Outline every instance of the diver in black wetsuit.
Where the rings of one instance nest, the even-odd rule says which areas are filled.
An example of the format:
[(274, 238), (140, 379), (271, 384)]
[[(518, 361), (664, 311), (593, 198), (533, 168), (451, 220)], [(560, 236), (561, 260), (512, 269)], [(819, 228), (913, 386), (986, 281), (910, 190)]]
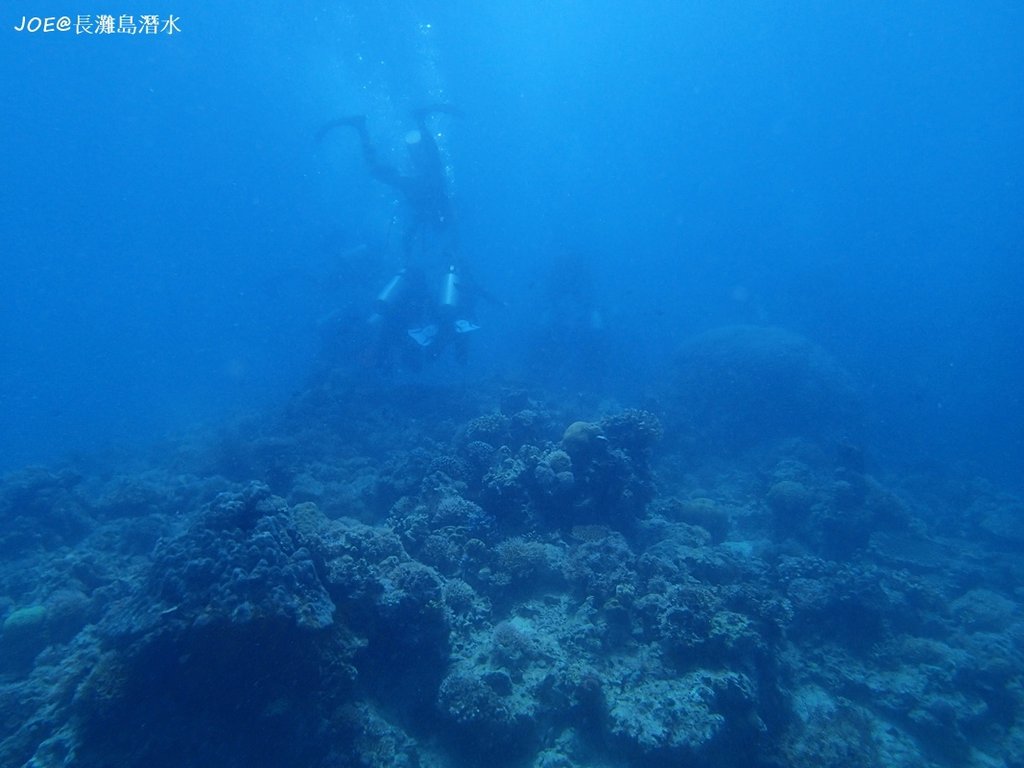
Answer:
[[(458, 256), (454, 208), (447, 188), (444, 162), (434, 136), (427, 123), (429, 117), (434, 113), (460, 114), (446, 104), (414, 110), (416, 129), (406, 133), (405, 141), (410, 157), (411, 173), (405, 174), (381, 161), (366, 126), (365, 115), (351, 116), (332, 121), (321, 128), (317, 135), (318, 141), (335, 127), (349, 127), (356, 130), (368, 170), (374, 178), (398, 191), (408, 207), (408, 217), (402, 238), (403, 267), (379, 293), (369, 322), (380, 327), (376, 356), (378, 365), (386, 365), (390, 348), (398, 338), (407, 336), (436, 357), (446, 346), (453, 346), (458, 360), (465, 360), (466, 351), (465, 334), (479, 327), (466, 317), (473, 291), (466, 291)], [(430, 297), (432, 284), (437, 292), (435, 300)], [(416, 358), (408, 357), (406, 361), (414, 363)]]
[(404, 138), (411, 162), (411, 174), (403, 174), (393, 167), (382, 162), (367, 129), (365, 116), (359, 115), (334, 120), (322, 127), (318, 134), (318, 141), (335, 127), (351, 127), (357, 132), (365, 162), (369, 171), (374, 178), (399, 192), (408, 206), (409, 217), (403, 237), (403, 252), (407, 261), (422, 255), (415, 253), (417, 247), (422, 251), (428, 249), (427, 235), (434, 235), (436, 247), (454, 253), (456, 246), (454, 208), (447, 188), (444, 162), (427, 120), (434, 113), (457, 115), (457, 111), (445, 104), (415, 110), (412, 114), (416, 122), (416, 129), (408, 132)]

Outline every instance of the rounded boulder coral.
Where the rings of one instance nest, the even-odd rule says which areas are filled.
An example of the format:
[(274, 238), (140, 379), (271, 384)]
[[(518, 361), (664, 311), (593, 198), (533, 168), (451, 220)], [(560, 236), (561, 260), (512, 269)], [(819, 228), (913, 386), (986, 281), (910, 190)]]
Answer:
[(726, 454), (796, 436), (818, 443), (857, 439), (863, 428), (863, 415), (859, 397), (850, 377), (826, 352), (802, 336), (779, 328), (748, 326), (733, 326), (713, 330), (691, 339), (680, 349), (663, 398), (668, 435), (687, 435), (701, 451)]
[(563, 449), (570, 457), (586, 459), (605, 451), (607, 444), (607, 440), (601, 427), (596, 423), (577, 421), (569, 425), (563, 434), (561, 444)]

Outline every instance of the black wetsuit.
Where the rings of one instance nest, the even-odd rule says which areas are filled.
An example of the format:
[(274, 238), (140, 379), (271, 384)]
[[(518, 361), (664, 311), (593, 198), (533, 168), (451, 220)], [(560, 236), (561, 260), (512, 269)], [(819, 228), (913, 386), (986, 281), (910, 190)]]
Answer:
[[(396, 190), (402, 196), (408, 210), (402, 241), (404, 267), (401, 278), (400, 300), (389, 302), (374, 316), (381, 318), (376, 355), (379, 362), (385, 364), (395, 341), (401, 339), (429, 348), (429, 354), (436, 357), (443, 348), (452, 346), (458, 359), (464, 359), (466, 351), (465, 328), (458, 330), (456, 321), (467, 316), (473, 296), (466, 291), (458, 255), (454, 207), (448, 188), (444, 160), (426, 120), (435, 112), (458, 114), (448, 106), (441, 105), (414, 111), (418, 135), (407, 137), (412, 172), (406, 175), (381, 160), (362, 116), (344, 118), (327, 124), (319, 133), (320, 138), (334, 127), (344, 126), (356, 129), (366, 165), (372, 177)], [(442, 301), (450, 274), (459, 273), (458, 305)], [(429, 336), (420, 334), (428, 328), (434, 329)]]
[(451, 261), (456, 255), (456, 244), (454, 207), (448, 191), (444, 163), (438, 146), (426, 122), (428, 112), (417, 112), (416, 116), (419, 140), (408, 144), (413, 170), (412, 174), (406, 176), (393, 167), (382, 162), (363, 121), (352, 123), (358, 132), (365, 161), (372, 177), (400, 192), (407, 205), (409, 218), (403, 236), (403, 254), (408, 266), (415, 266), (424, 260), (433, 260), (435, 256), (441, 261)]

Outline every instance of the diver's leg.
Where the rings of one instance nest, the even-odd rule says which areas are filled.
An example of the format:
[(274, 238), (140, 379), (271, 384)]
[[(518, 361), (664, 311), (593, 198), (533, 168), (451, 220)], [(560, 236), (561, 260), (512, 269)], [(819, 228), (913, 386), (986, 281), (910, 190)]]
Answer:
[(442, 221), (437, 222), (436, 229), (436, 235), (446, 262), (446, 266), (454, 265), (460, 266), (458, 234), (454, 208), (449, 206)]
[(436, 113), (459, 114), (445, 105), (435, 105), (417, 109), (412, 112), (420, 138), (423, 161), (427, 173), (432, 174), (439, 178), (443, 177), (445, 172), (444, 163), (434, 132), (428, 123), (429, 116)]
[(404, 179), (396, 169), (384, 163), (380, 159), (376, 148), (365, 125), (365, 118), (355, 126), (359, 137), (364, 160), (371, 175), (379, 181), (399, 191), (403, 191)]

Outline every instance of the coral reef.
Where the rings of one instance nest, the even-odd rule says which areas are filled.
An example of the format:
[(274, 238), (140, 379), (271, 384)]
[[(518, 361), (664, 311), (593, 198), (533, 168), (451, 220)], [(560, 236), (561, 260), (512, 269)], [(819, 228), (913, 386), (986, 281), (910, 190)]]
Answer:
[[(1020, 610), (1019, 501), (979, 483), (959, 485), (956, 498), (940, 506), (938, 486), (869, 475), (859, 454), (800, 428), (822, 412), (821, 402), (778, 422), (751, 413), (748, 377), (769, 365), (769, 388), (800, 384), (799, 398), (842, 395), (842, 378), (816, 351), (790, 336), (726, 332), (724, 352), (705, 340), (690, 348), (689, 397), (731, 365), (737, 378), (701, 406), (741, 409), (681, 436), (694, 414), (613, 408), (589, 414), (544, 403), (521, 392), (460, 398), (440, 390), (397, 390), (387, 395), (354, 387), (339, 401), (339, 381), (325, 380), (273, 416), (210, 438), (210, 445), (136, 474), (120, 469), (98, 477), (70, 469), (15, 472), (0, 487), (0, 764), (15, 766), (418, 766), (622, 767), (682, 765), (757, 768), (890, 765), (920, 768), (1024, 765), (1024, 616)], [(747, 458), (723, 463), (714, 449), (701, 460), (687, 441), (696, 434), (713, 442), (746, 417), (770, 428)], [(407, 400), (412, 394), (429, 403), (436, 419), (411, 421)], [(780, 361), (750, 349), (755, 340), (782, 354)]]

